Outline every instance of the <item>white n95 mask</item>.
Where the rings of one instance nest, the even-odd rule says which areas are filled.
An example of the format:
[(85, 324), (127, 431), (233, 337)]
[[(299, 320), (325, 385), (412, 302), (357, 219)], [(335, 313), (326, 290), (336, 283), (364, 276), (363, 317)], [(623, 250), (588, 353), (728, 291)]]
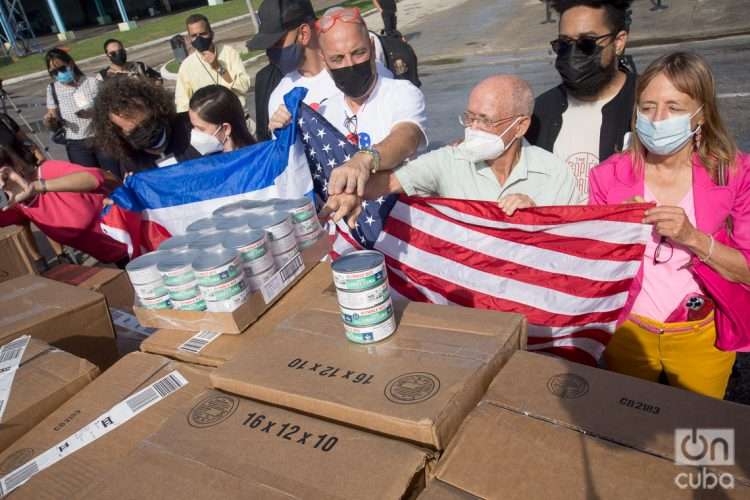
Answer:
[(516, 139), (516, 138), (506, 145), (502, 137), (506, 132), (516, 124), (521, 117), (517, 117), (500, 135), (469, 127), (465, 128), (465, 136), (464, 140), (458, 147), (464, 155), (474, 162), (493, 160), (501, 156)]
[[(222, 152), (224, 148), (222, 142), (213, 135), (201, 131), (195, 128), (192, 128), (191, 133), (190, 144), (203, 156), (215, 153)], [(216, 131), (220, 130), (220, 128)]]
[(662, 155), (669, 155), (681, 149), (700, 128), (700, 124), (695, 130), (691, 130), (691, 119), (702, 109), (702, 105), (695, 113), (689, 115), (685, 114), (658, 121), (652, 121), (638, 110), (636, 122), (636, 132), (640, 140), (646, 149), (653, 154)]

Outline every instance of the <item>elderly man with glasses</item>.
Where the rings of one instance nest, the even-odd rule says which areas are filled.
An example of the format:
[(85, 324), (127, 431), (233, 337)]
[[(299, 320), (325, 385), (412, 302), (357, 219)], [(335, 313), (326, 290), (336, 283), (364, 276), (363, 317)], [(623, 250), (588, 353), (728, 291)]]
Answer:
[[(458, 119), (465, 129), (464, 141), (455, 146), (451, 145), (429, 152), (393, 171), (376, 173), (367, 182), (364, 199), (375, 199), (389, 193), (496, 201), (509, 217), (518, 209), (546, 205), (567, 205), (585, 203), (576, 186), (574, 177), (564, 163), (549, 152), (528, 143), (523, 137), (528, 128), (534, 105), (533, 94), (527, 82), (514, 76), (496, 75), (481, 81), (470, 93), (467, 109)], [(345, 194), (329, 198), (326, 212), (333, 212), (334, 221), (344, 217), (353, 224), (360, 210), (361, 200), (354, 196)]]

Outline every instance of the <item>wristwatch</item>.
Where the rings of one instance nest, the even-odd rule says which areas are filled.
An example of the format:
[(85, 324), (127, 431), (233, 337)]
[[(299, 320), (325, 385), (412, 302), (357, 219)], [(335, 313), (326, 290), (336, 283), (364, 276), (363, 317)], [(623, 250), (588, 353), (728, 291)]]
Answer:
[(372, 157), (373, 162), (371, 170), (370, 169), (371, 174), (375, 174), (379, 170), (380, 166), (380, 159), (381, 161), (380, 153), (376, 149), (372, 148), (365, 148), (360, 150), (357, 152), (366, 154)]
[(223, 77), (226, 72), (226, 70), (220, 63), (219, 66), (217, 70), (218, 75)]

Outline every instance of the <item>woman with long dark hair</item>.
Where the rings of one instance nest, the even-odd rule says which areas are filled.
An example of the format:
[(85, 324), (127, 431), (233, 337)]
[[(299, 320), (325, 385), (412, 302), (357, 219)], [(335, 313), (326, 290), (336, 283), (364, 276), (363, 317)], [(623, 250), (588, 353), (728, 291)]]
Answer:
[(219, 152), (229, 152), (257, 143), (247, 128), (243, 109), (239, 99), (232, 91), (223, 86), (211, 85), (200, 89), (194, 93), (190, 101), (189, 117), (193, 127), (191, 135), (191, 145), (204, 155)]

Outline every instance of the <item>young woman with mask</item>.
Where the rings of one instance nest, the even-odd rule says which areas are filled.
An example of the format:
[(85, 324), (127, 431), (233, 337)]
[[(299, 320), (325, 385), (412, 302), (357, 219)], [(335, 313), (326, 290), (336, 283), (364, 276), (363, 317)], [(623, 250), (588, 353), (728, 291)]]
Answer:
[[(750, 157), (738, 151), (719, 114), (713, 75), (704, 60), (691, 53), (673, 53), (655, 60), (639, 79), (636, 91), (636, 106), (632, 125), (635, 132), (630, 150), (614, 156), (592, 170), (590, 176), (591, 204), (609, 204), (647, 202), (657, 205), (648, 209), (643, 222), (653, 226), (652, 237), (647, 243), (641, 269), (631, 288), (619, 326), (604, 353), (608, 367), (614, 371), (658, 382), (663, 373), (671, 385), (717, 398), (723, 397), (736, 355), (715, 348), (717, 334), (712, 301), (691, 271), (691, 264), (697, 259), (707, 264), (728, 281), (750, 285)], [(723, 245), (716, 240), (731, 217), (733, 245)]]
[(257, 143), (247, 128), (243, 109), (237, 96), (230, 90), (223, 86), (211, 85), (200, 89), (193, 94), (190, 103), (189, 115), (193, 128), (191, 132), (191, 145), (203, 155), (233, 151)]
[(9, 225), (33, 223), (46, 235), (55, 241), (84, 252), (102, 262), (124, 264), (127, 260), (127, 247), (106, 235), (100, 227), (100, 217), (105, 197), (120, 183), (111, 173), (95, 168), (86, 168), (63, 161), (47, 160), (36, 168), (14, 153), (11, 148), (0, 146), (0, 190), (8, 200), (6, 206), (0, 210), (0, 227)]
[(110, 61), (110, 65), (99, 72), (97, 76), (98, 80), (104, 80), (112, 77), (123, 76), (149, 78), (155, 83), (162, 84), (163, 81), (160, 73), (144, 63), (139, 61), (129, 62), (127, 59), (127, 52), (123, 45), (119, 40), (113, 39), (109, 39), (104, 42), (104, 52)]
[(48, 110), (43, 120), (46, 127), (53, 131), (64, 130), (64, 141), (69, 162), (90, 167), (102, 167), (118, 175), (118, 164), (93, 145), (90, 127), (94, 100), (98, 92), (99, 82), (96, 78), (85, 76), (70, 55), (62, 49), (55, 48), (48, 51), (45, 56), (46, 66), (53, 81), (48, 85), (46, 98)]

